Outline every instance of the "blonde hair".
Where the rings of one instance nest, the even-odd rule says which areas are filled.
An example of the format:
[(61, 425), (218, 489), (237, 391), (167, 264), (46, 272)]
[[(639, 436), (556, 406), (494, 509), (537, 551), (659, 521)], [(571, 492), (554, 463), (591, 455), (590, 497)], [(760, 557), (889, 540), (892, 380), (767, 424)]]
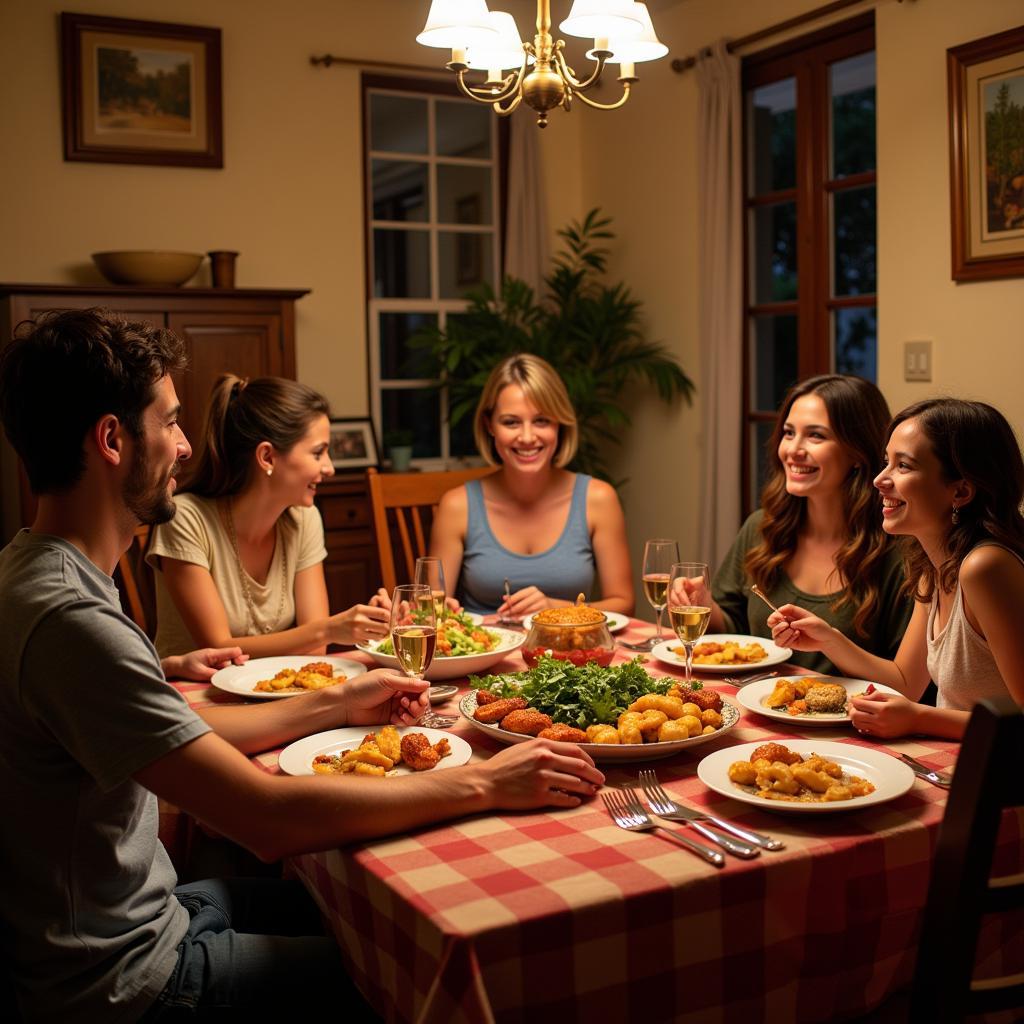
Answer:
[(496, 466), (499, 462), (489, 427), (489, 422), (500, 394), (507, 386), (518, 385), (528, 401), (559, 424), (559, 443), (552, 463), (559, 468), (566, 466), (576, 454), (578, 443), (578, 430), (577, 419), (564, 383), (553, 367), (539, 356), (522, 353), (506, 358), (493, 369), (484, 387), (474, 418), (474, 437), (479, 452), (488, 464)]

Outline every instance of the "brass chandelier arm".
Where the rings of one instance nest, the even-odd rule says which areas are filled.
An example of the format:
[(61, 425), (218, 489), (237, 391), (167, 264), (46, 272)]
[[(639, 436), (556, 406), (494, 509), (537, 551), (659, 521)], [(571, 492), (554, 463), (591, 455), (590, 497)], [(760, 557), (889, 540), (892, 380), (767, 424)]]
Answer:
[(554, 55), (560, 73), (563, 78), (574, 91), (578, 93), (591, 88), (599, 79), (605, 67), (606, 58), (602, 56), (591, 58), (596, 62), (596, 66), (590, 76), (582, 81), (577, 80), (566, 62), (560, 46)]
[(613, 103), (607, 104), (600, 103), (589, 98), (584, 94), (576, 92), (574, 97), (587, 105), (596, 109), (605, 110), (614, 110), (623, 106), (629, 98), (631, 81), (623, 81), (623, 93), (619, 100)]
[(527, 62), (524, 57), (524, 64), (517, 73), (511, 73), (505, 77), (497, 91), (483, 87), (476, 87), (468, 85), (465, 80), (466, 69), (457, 70), (457, 85), (461, 92), (470, 99), (493, 104), (499, 103), (517, 94), (520, 90), (522, 80), (526, 72)]
[(494, 102), (492, 105), (496, 113), (501, 116), (507, 116), (513, 113), (521, 103), (522, 99), (522, 93), (518, 92), (512, 99), (506, 107), (502, 107), (500, 102)]

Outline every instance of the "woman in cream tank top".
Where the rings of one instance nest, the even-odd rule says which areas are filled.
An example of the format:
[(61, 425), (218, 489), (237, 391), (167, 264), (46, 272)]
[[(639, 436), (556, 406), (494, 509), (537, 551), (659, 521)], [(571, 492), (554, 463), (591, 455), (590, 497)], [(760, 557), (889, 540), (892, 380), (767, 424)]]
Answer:
[[(1024, 706), (1024, 631), (1020, 626), (1020, 610), (1024, 605), (1024, 462), (1011, 426), (998, 411), (986, 403), (934, 398), (914, 404), (896, 416), (890, 426), (884, 467), (876, 478), (885, 532), (906, 538), (907, 583), (917, 604), (894, 662), (870, 655), (795, 605), (785, 605), (769, 618), (775, 641), (800, 650), (821, 650), (847, 675), (876, 680), (896, 689), (902, 696), (877, 693), (854, 699), (850, 719), (865, 734), (888, 738), (919, 732), (954, 739), (962, 738), (973, 704), (986, 697), (1007, 696)], [(938, 688), (938, 706), (933, 708), (917, 702), (931, 678)]]

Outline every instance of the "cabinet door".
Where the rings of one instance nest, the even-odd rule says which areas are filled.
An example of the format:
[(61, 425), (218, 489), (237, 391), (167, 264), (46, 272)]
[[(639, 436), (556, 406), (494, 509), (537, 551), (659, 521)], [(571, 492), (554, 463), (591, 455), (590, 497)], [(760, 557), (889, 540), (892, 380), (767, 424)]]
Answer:
[(276, 315), (213, 313), (189, 313), (171, 312), (168, 317), (168, 326), (187, 344), (189, 367), (185, 374), (175, 377), (175, 385), (182, 403), (181, 425), (194, 447), (198, 446), (212, 385), (223, 372), (230, 372), (242, 377), (275, 376), (282, 375), (283, 361), (283, 343), (280, 317)]

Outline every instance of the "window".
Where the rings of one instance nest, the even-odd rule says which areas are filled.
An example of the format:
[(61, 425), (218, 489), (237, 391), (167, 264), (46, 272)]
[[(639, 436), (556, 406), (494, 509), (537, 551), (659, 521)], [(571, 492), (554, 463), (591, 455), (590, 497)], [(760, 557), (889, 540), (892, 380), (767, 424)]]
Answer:
[(876, 100), (873, 15), (869, 14), (744, 60), (746, 175), (746, 230), (744, 446), (743, 502), (748, 511), (756, 502), (764, 476), (765, 441), (770, 437), (778, 405), (789, 385), (816, 373), (840, 372), (876, 379), (877, 345), (877, 299), (875, 125)]
[(490, 107), (454, 96), (450, 84), (364, 77), (364, 122), (368, 265), (368, 330), (371, 412), (379, 437), (385, 440), (397, 430), (412, 433), (414, 461), (426, 469), (443, 468), (449, 459), (476, 455), (470, 424), (464, 421), (453, 432), (448, 429), (445, 396), (436, 386), (441, 370), (423, 351), (410, 348), (409, 339), (424, 326), (441, 326), (465, 309), (464, 292), (486, 281), (497, 287), (500, 271), (501, 171), (505, 129)]

